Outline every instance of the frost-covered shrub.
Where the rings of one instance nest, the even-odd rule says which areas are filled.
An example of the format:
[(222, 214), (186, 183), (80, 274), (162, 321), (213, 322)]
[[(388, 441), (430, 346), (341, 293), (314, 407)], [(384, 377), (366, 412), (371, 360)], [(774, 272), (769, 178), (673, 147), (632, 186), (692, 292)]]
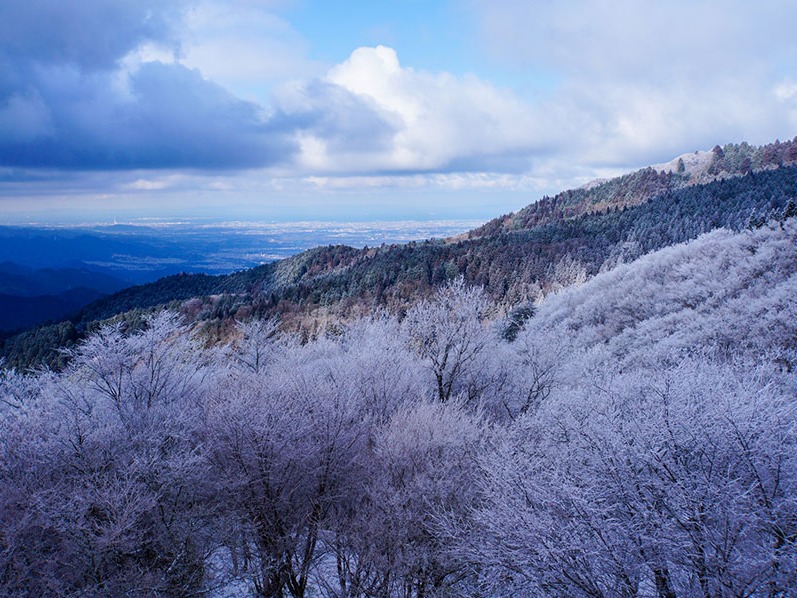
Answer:
[(726, 364), (690, 361), (665, 371), (614, 375), (560, 394), (535, 413), (516, 420), (492, 451), (481, 455), (483, 504), (474, 512), (474, 527), (461, 537), (463, 549), (483, 567), (481, 582), (501, 593), (571, 596), (612, 595), (781, 595), (794, 586), (797, 557), (797, 445), (793, 391), (771, 383), (767, 375)]

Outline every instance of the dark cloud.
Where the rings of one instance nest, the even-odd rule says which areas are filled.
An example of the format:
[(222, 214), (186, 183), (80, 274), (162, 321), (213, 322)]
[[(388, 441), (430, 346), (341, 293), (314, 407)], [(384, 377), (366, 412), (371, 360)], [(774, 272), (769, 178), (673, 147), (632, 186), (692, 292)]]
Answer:
[(129, 52), (145, 41), (156, 41), (177, 47), (177, 39), (174, 32), (187, 2), (183, 0), (4, 0), (0, 5), (0, 51), (13, 61), (32, 61), (45, 64), (74, 64), (83, 69), (110, 69)]
[(198, 72), (178, 65), (147, 63), (132, 77), (131, 88), (137, 100), (125, 114), (125, 122), (120, 128), (130, 131), (131, 148), (140, 148), (153, 167), (164, 164), (174, 167), (256, 167), (283, 161), (291, 156), (292, 146), (278, 122), (266, 120), (257, 104), (237, 99), (221, 87), (202, 78)]
[(389, 149), (392, 145), (394, 135), (400, 130), (401, 122), (397, 117), (392, 121), (387, 114), (371, 101), (336, 84), (321, 80), (314, 80), (303, 87), (298, 98), (294, 97), (282, 106), (278, 114), (279, 120), (287, 127), (305, 131), (324, 141), (327, 145), (328, 149), (337, 153), (349, 153), (383, 151)]
[(289, 160), (295, 151), (289, 133), (264, 117), (261, 107), (233, 96), (223, 88), (203, 78), (200, 73), (176, 63), (146, 62), (130, 74), (121, 69), (119, 61), (145, 41), (175, 44), (174, 25), (185, 2), (138, 0), (13, 1), (0, 3), (0, 167), (91, 170), (183, 168), (218, 169), (259, 167)]
[(151, 62), (144, 65), (129, 78), (129, 95), (116, 90), (112, 75), (101, 73), (88, 74), (66, 67), (46, 69), (35, 86), (8, 97), (0, 110), (0, 164), (11, 167), (76, 169), (193, 168), (244, 168), (268, 165), (291, 158), (293, 147), (287, 136), (262, 116), (259, 105), (238, 99), (219, 86), (202, 78), (199, 73), (179, 65)]

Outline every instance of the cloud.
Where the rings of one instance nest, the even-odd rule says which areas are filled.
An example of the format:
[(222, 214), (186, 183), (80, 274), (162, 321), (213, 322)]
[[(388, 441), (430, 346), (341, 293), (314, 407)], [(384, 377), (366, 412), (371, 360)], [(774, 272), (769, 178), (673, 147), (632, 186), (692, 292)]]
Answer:
[(191, 68), (199, 69), (204, 76), (222, 85), (240, 97), (266, 103), (272, 86), (285, 80), (310, 79), (324, 73), (325, 67), (307, 58), (311, 43), (295, 30), (289, 23), (274, 12), (276, 2), (244, 0), (205, 0), (194, 5), (187, 14), (184, 36), (180, 48), (180, 62)]
[(71, 64), (86, 70), (113, 68), (120, 59), (146, 40), (154, 40), (177, 48), (179, 42), (173, 34), (175, 25), (187, 4), (187, 0), (172, 0), (165, 2), (158, 0), (86, 0), (6, 0), (0, 4), (0, 51), (14, 62), (35, 62), (45, 64)]
[(521, 65), (565, 70), (594, 78), (609, 76), (632, 77), (647, 82), (668, 80), (672, 83), (688, 78), (702, 79), (745, 69), (754, 64), (766, 70), (777, 69), (794, 58), (795, 47), (790, 35), (797, 12), (797, 6), (787, 0), (768, 0), (754, 4), (743, 0), (613, 0), (572, 0), (568, 2), (529, 2), (522, 0), (470, 0), (491, 50), (502, 59)]
[(446, 73), (429, 73), (402, 66), (395, 51), (385, 46), (357, 48), (347, 60), (329, 70), (325, 77), (312, 83), (285, 90), (276, 97), (282, 114), (305, 121), (298, 135), (300, 147), (299, 164), (306, 169), (327, 172), (412, 172), (480, 169), (491, 161), (497, 169), (527, 166), (527, 156), (543, 149), (549, 140), (538, 125), (530, 107), (509, 90), (501, 90), (471, 75), (459, 77)]
[[(292, 144), (286, 140), (282, 131), (269, 121), (258, 104), (237, 99), (223, 88), (204, 79), (198, 72), (179, 65), (166, 65), (159, 63), (147, 63), (131, 78), (131, 88), (136, 100), (124, 117), (131, 126), (130, 146), (137, 154), (132, 161), (140, 163), (150, 160), (149, 167), (187, 167), (224, 168), (257, 167), (286, 161), (292, 154)], [(159, 140), (159, 146), (155, 148), (155, 140)]]
[(34, 91), (28, 92), (17, 92), (7, 97), (5, 105), (0, 107), (0, 136), (4, 140), (0, 144), (6, 143), (13, 144), (46, 137), (52, 134), (53, 127), (48, 109), (40, 95)]
[(262, 167), (290, 161), (296, 146), (279, 124), (271, 123), (260, 105), (240, 99), (198, 72), (179, 63), (145, 59), (169, 43), (176, 47), (181, 16), (187, 6), (185, 2), (84, 0), (56, 2), (11, 0), (0, 4), (0, 67), (0, 93), (0, 166), (17, 168), (86, 169), (218, 169)]
[[(512, 0), (460, 0), (473, 14), (482, 37), (473, 40), (474, 54), (486, 47), (508, 86), (497, 86), (484, 76), (415, 69), (400, 62), (398, 52), (386, 46), (360, 47), (333, 67), (308, 57), (316, 50), (279, 12), (289, 0), (7, 0), (0, 4), (0, 179), (37, 180), (31, 173), (126, 172), (126, 191), (155, 191), (170, 170), (224, 178), (242, 169), (257, 169), (255, 186), (292, 178), (319, 189), (397, 187), (402, 176), (411, 188), (535, 189), (558, 190), (595, 176), (605, 176), (727, 141), (762, 143), (797, 133), (797, 42), (790, 30), (797, 8), (785, 0), (758, 3), (712, 0), (573, 0), (567, 3)], [(200, 183), (191, 178), (179, 180), (181, 186)]]
[(784, 80), (777, 84), (773, 90), (776, 98), (783, 102), (794, 102), (797, 98), (797, 83), (790, 80)]
[(797, 68), (797, 40), (791, 30), (797, 17), (797, 4), (783, 0), (752, 3), (741, 0), (638, 0), (574, 0), (570, 2), (528, 2), (517, 0), (467, 0), (482, 31), (482, 39), (495, 61), (534, 73), (550, 104), (568, 109), (568, 121), (580, 124), (578, 128), (568, 127), (573, 143), (565, 155), (594, 164), (638, 165), (681, 152), (731, 141), (765, 142), (797, 132), (795, 114), (784, 105), (782, 81)]
[(120, 91), (115, 85), (113, 75), (103, 72), (88, 74), (70, 66), (40, 68), (32, 93), (11, 95), (0, 107), (0, 164), (13, 167), (70, 169), (201, 168), (248, 168), (274, 164), (290, 159), (294, 147), (286, 135), (272, 126), (258, 105), (238, 99), (219, 86), (204, 79), (198, 72), (177, 64), (149, 62), (130, 75), (126, 90)]

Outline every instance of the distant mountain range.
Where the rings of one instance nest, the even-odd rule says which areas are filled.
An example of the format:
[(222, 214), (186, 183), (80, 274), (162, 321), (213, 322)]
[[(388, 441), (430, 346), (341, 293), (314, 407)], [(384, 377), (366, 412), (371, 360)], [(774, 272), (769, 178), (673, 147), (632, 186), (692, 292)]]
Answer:
[(32, 269), (10, 262), (1, 262), (0, 267), (0, 331), (22, 330), (47, 321), (59, 321), (73, 314), (86, 305), (131, 285), (120, 279), (104, 274), (76, 268), (52, 269)]
[(339, 245), (321, 246), (282, 260), (229, 275), (181, 274), (123, 290), (93, 302), (65, 323), (32, 330), (4, 341), (3, 352), (9, 366), (26, 367), (40, 363), (57, 366), (60, 358), (52, 349), (57, 343), (74, 342), (104, 319), (123, 317), (132, 324), (144, 312), (166, 304), (180, 310), (210, 335), (223, 337), (234, 321), (254, 316), (278, 316), (284, 329), (312, 336), (339, 322), (380, 308), (400, 312), (439, 286), (460, 276), (470, 283), (480, 285), (504, 308), (540, 300), (549, 294), (661, 248), (689, 240), (719, 227), (738, 231), (797, 216), (797, 139), (756, 147), (744, 143), (716, 146), (713, 150), (680, 156), (668, 163), (546, 197), (517, 212), (501, 216), (464, 235), (445, 239), (360, 249)]
[(10, 262), (1, 262), (0, 267), (0, 294), (28, 297), (43, 295), (56, 295), (71, 290), (82, 288), (92, 289), (101, 294), (110, 294), (116, 292), (129, 285), (126, 281), (109, 275), (84, 269), (70, 268), (63, 268), (59, 269), (51, 268), (33, 269)]
[(26, 329), (44, 322), (59, 321), (72, 315), (88, 304), (130, 286), (152, 281), (162, 276), (179, 272), (184, 260), (172, 260), (169, 256), (180, 255), (169, 241), (117, 231), (113, 234), (82, 230), (51, 228), (0, 227), (0, 333)]

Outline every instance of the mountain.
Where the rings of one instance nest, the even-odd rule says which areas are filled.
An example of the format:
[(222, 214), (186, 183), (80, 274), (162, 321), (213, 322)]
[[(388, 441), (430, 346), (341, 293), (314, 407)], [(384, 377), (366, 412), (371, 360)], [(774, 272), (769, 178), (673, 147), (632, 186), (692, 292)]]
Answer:
[(0, 294), (23, 296), (49, 295), (62, 293), (71, 289), (84, 288), (96, 290), (100, 294), (112, 294), (130, 285), (130, 283), (104, 273), (92, 271), (84, 268), (49, 268), (35, 269), (6, 261), (0, 264)]
[[(0, 566), (2, 595), (132, 596), (155, 587), (161, 595), (534, 596), (791, 596), (797, 572), (797, 410), (797, 217), (739, 231), (717, 230), (638, 258), (547, 297), (511, 340), (496, 331), (496, 310), (482, 290), (455, 279), (401, 313), (356, 319), (303, 342), (278, 332), (275, 322), (252, 319), (236, 327), (231, 342), (215, 347), (175, 314), (163, 311), (138, 326), (107, 326), (87, 336), (63, 371), (24, 376), (7, 370), (0, 378)], [(214, 303), (196, 297), (182, 304), (185, 313)], [(301, 270), (266, 270), (273, 280)], [(320, 265), (321, 249), (304, 266)]]
[(320, 247), (273, 264), (223, 277), (180, 275), (123, 291), (90, 305), (72, 320), (26, 331), (5, 341), (8, 364), (49, 364), (56, 371), (0, 371), (0, 594), (5, 595), (158, 595), (535, 596), (790, 596), (797, 585), (797, 206), (797, 166), (788, 164), (725, 176), (709, 172), (714, 159), (695, 162), (707, 179), (688, 181), (651, 169), (591, 186), (539, 208), (530, 207), (462, 238), (362, 250), (341, 246)]
[(44, 322), (57, 321), (72, 315), (82, 308), (106, 295), (117, 292), (130, 284), (115, 277), (81, 268), (67, 268), (59, 269), (51, 268), (35, 269), (10, 262), (1, 262), (0, 267), (0, 331), (23, 330)]
[(649, 167), (608, 181), (596, 181), (578, 189), (565, 191), (551, 198), (547, 196), (517, 212), (497, 218), (472, 232), (471, 236), (480, 236), (526, 229), (554, 222), (613, 209), (624, 209), (645, 203), (657, 196), (665, 195), (694, 186), (702, 186), (715, 182), (797, 164), (797, 136), (793, 141), (781, 142), (758, 147), (746, 143), (715, 146), (713, 150), (684, 154), (667, 163)]
[(769, 226), (738, 232), (721, 229), (703, 235), (692, 241), (664, 248), (606, 272), (581, 285), (550, 297), (539, 308), (526, 326), (527, 333), (545, 338), (559, 337), (565, 353), (576, 355), (581, 367), (587, 368), (586, 362), (611, 363), (618, 369), (632, 371), (655, 364), (665, 367), (689, 358), (706, 358), (712, 350), (719, 359), (764, 360), (790, 370), (797, 366), (797, 343), (795, 313), (797, 306), (797, 217)]
[[(56, 270), (75, 269), (96, 272), (124, 280), (129, 284), (139, 284), (153, 280), (158, 276), (177, 272), (182, 262), (175, 264), (170, 263), (170, 258), (183, 253), (176, 244), (165, 239), (148, 236), (136, 235), (134, 231), (123, 231), (112, 234), (92, 231), (55, 228), (48, 229), (2, 226), (0, 230), (0, 261), (12, 263), (35, 270), (51, 268)], [(152, 263), (152, 267), (141, 267), (145, 260)]]
[(0, 294), (0, 331), (23, 330), (48, 321), (59, 321), (75, 313), (85, 306), (99, 299), (104, 295), (95, 290), (84, 288), (74, 288), (55, 295), (24, 296)]
[[(466, 282), (484, 287), (492, 299), (505, 307), (537, 301), (552, 293), (659, 249), (695, 238), (718, 227), (736, 231), (797, 215), (797, 140), (759, 147), (733, 143), (705, 152), (685, 155), (659, 167), (653, 167), (544, 198), (517, 212), (500, 217), (466, 234), (454, 238), (359, 249), (339, 245), (320, 247), (253, 269), (222, 276), (194, 274), (170, 276), (145, 285), (130, 288), (89, 305), (70, 321), (78, 337), (104, 319), (168, 304), (201, 323), (210, 334), (223, 336), (233, 321), (255, 316), (279, 316), (283, 327), (309, 337), (321, 332), (330, 322), (354, 317), (382, 308), (399, 313), (444, 283), (462, 276)], [(10, 365), (26, 366), (11, 347), (20, 343), (8, 340), (3, 352)]]
[(307, 313), (322, 307), (342, 314), (375, 306), (400, 307), (448, 280), (462, 276), (469, 282), (484, 286), (494, 299), (510, 304), (533, 299), (572, 282), (660, 248), (695, 238), (700, 234), (721, 227), (737, 230), (791, 213), (797, 198), (797, 167), (790, 163), (784, 166), (691, 184), (677, 174), (646, 169), (585, 189), (565, 192), (493, 221), (462, 237), (358, 250), (343, 246), (320, 247), (259, 268), (220, 277), (173, 277), (131, 289), (93, 305), (85, 311), (82, 320), (101, 319), (134, 307), (147, 307), (200, 294), (236, 294), (235, 305), (258, 298), (257, 308), (289, 316), (297, 311)]

